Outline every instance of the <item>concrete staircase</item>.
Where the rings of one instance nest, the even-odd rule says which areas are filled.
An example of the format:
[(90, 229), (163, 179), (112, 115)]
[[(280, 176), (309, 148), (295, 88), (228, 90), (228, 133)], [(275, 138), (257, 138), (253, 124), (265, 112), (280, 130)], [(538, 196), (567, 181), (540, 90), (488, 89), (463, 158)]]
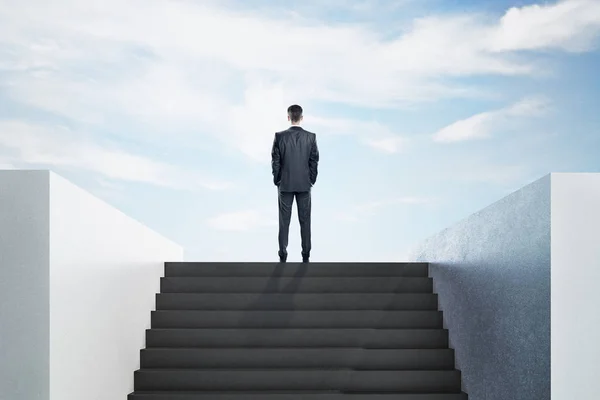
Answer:
[(141, 368), (134, 373), (134, 391), (127, 400), (344, 400), (467, 400), (467, 395), (461, 392), (461, 373), (455, 369), (454, 351), (448, 348), (448, 332), (443, 329), (442, 316), (426, 263), (165, 263), (165, 273), (152, 315), (151, 329), (146, 332), (146, 348), (141, 351)]

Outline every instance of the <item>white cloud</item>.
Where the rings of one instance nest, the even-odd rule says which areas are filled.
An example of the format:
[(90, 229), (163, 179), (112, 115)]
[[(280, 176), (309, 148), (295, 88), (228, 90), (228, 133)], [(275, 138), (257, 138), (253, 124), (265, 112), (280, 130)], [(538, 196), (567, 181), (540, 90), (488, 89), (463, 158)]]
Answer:
[(433, 136), (433, 140), (437, 142), (449, 143), (488, 138), (494, 131), (499, 130), (506, 126), (511, 119), (533, 117), (541, 115), (548, 109), (549, 103), (546, 99), (539, 97), (530, 97), (522, 100), (508, 107), (492, 111), (483, 112), (455, 122), (437, 131)]
[(596, 0), (563, 0), (553, 4), (536, 4), (523, 7), (511, 7), (501, 19), (491, 38), (491, 49), (498, 52), (520, 50), (557, 49), (573, 52), (582, 52), (592, 50), (595, 46), (597, 37), (600, 33), (600, 2)]
[(214, 228), (219, 230), (230, 231), (236, 231), (240, 232), (245, 231), (250, 231), (260, 227), (277, 226), (277, 221), (265, 214), (256, 210), (244, 210), (242, 211), (231, 212), (218, 215), (208, 220), (208, 224)]
[(378, 151), (385, 153), (392, 154), (397, 153), (403, 150), (409, 142), (408, 138), (393, 131), (386, 126), (376, 121), (368, 121), (348, 118), (346, 119), (321, 117), (317, 116), (307, 116), (306, 121), (307, 129), (315, 128), (317, 132), (322, 132), (328, 135), (341, 135), (354, 136), (357, 140)]
[(490, 135), (490, 131), (494, 128), (494, 121), (503, 117), (503, 112), (485, 112), (477, 114), (465, 119), (457, 121), (443, 128), (434, 134), (433, 139), (438, 142), (455, 142), (488, 137)]
[(221, 139), (256, 161), (270, 162), (270, 152), (275, 132), (283, 129), (286, 125), (286, 111), (288, 106), (293, 103), (293, 93), (286, 93), (282, 85), (271, 85), (261, 82), (256, 82), (251, 86), (247, 88), (244, 94), (244, 104), (234, 106), (230, 109), (228, 117), (223, 122), (227, 126), (223, 128), (228, 132)]
[[(453, 89), (436, 80), (446, 75), (481, 74), (528, 74), (536, 71), (525, 59), (517, 61), (498, 52), (498, 43), (517, 43), (502, 45), (503, 51), (520, 50), (519, 44), (531, 38), (530, 28), (536, 28), (536, 36), (541, 37), (527, 48), (564, 47), (562, 37), (576, 38), (588, 31), (587, 27), (600, 27), (600, 21), (588, 16), (598, 8), (596, 1), (572, 0), (578, 5), (567, 7), (562, 3), (541, 7), (513, 8), (498, 22), (475, 15), (442, 15), (418, 19), (402, 36), (389, 41), (361, 25), (328, 25), (270, 18), (252, 13), (241, 15), (234, 11), (196, 3), (152, 0), (122, 3), (112, 0), (93, 5), (65, 0), (51, 3), (36, 1), (23, 5), (2, 8), (3, 41), (15, 47), (12, 60), (15, 65), (45, 65), (60, 68), (98, 62), (108, 67), (119, 67), (133, 75), (148, 62), (168, 65), (153, 82), (161, 82), (163, 78), (183, 76), (191, 83), (190, 73), (200, 85), (190, 88), (201, 94), (205, 83), (212, 93), (216, 82), (221, 83), (231, 77), (221, 71), (227, 66), (235, 70), (265, 73), (289, 89), (301, 92), (306, 99), (330, 99), (342, 102), (356, 102), (369, 106), (399, 101), (417, 101), (455, 93)], [(554, 41), (556, 28), (554, 24), (539, 24), (548, 15), (554, 15), (553, 22), (562, 27), (562, 36)], [(132, 58), (127, 54), (135, 50), (150, 52), (151, 56)], [(291, 49), (302, 57), (282, 57), (281, 49)], [(162, 99), (185, 100), (170, 96), (168, 92)], [(506, 28), (509, 23), (520, 28), (516, 31)], [(146, 97), (145, 91), (138, 91), (140, 99)], [(518, 13), (518, 23), (511, 22)], [(154, 107), (164, 108), (162, 101)], [(211, 37), (220, 40), (198, 40)], [(125, 82), (114, 82), (117, 88)], [(175, 85), (178, 92), (183, 85)]]
[(387, 199), (373, 201), (353, 206), (344, 211), (340, 212), (336, 215), (337, 219), (345, 221), (354, 222), (360, 221), (360, 220), (375, 214), (381, 209), (387, 207), (395, 207), (405, 205), (422, 205), (431, 204), (435, 201), (431, 198), (419, 197), (396, 197)]
[(112, 146), (102, 146), (87, 139), (79, 132), (75, 132), (63, 126), (45, 126), (29, 124), (17, 121), (0, 121), (0, 148), (5, 148), (15, 159), (30, 164), (60, 167), (62, 166), (73, 167), (95, 173), (111, 179), (134, 182), (139, 182), (172, 188), (193, 190), (200, 189), (220, 190), (228, 187), (228, 183), (203, 176), (199, 173), (149, 159), (149, 158), (129, 153)]
[(544, 115), (550, 108), (550, 102), (548, 98), (542, 97), (529, 97), (523, 99), (509, 107), (504, 111), (506, 115), (510, 116), (521, 117), (534, 117)]
[(7, 161), (0, 159), (0, 170), (11, 170), (16, 169), (15, 165)]
[(389, 138), (375, 139), (367, 140), (367, 144), (373, 148), (382, 152), (390, 154), (394, 154), (400, 152), (404, 147), (408, 139), (401, 137), (387, 137)]
[[(187, 144), (202, 140), (198, 132), (210, 133), (254, 160), (266, 159), (273, 133), (285, 122), (284, 110), (291, 102), (309, 106), (321, 100), (373, 108), (401, 106), (445, 98), (482, 95), (482, 89), (453, 83), (451, 77), (477, 75), (534, 75), (545, 69), (519, 50), (556, 50), (579, 51), (591, 49), (599, 33), (598, 2), (594, 0), (574, 0), (541, 6), (512, 7), (501, 19), (477, 14), (433, 15), (415, 20), (412, 25), (399, 27), (401, 34), (391, 39), (366, 24), (325, 23), (291, 16), (274, 18), (252, 11), (241, 12), (236, 8), (209, 2), (146, 0), (87, 2), (64, 0), (49, 2), (39, 0), (17, 3), (0, 0), (0, 69), (6, 73), (0, 82), (0, 86), (15, 100), (91, 125), (112, 124), (117, 118), (125, 118), (140, 127), (127, 133), (147, 138), (149, 130), (169, 133), (172, 139)], [(399, 152), (405, 144), (399, 135), (373, 125), (355, 137), (367, 145), (386, 152)], [(482, 122), (476, 119), (465, 123), (474, 132)], [(196, 136), (182, 135), (182, 131), (193, 131)], [(355, 2), (352, 7), (361, 7), (362, 2)]]
[(333, 13), (350, 17), (354, 20), (373, 20), (385, 16), (394, 11), (401, 9), (404, 11), (412, 10), (406, 6), (412, 6), (419, 3), (415, 0), (328, 0), (326, 3), (321, 0), (306, 0), (296, 3), (267, 1), (257, 4), (256, 2), (228, 0), (221, 0), (218, 2), (229, 7), (235, 7), (239, 9), (250, 9), (257, 11), (264, 15), (272, 15), (276, 17), (291, 16), (297, 20), (301, 19), (308, 20), (321, 19), (326, 15)]

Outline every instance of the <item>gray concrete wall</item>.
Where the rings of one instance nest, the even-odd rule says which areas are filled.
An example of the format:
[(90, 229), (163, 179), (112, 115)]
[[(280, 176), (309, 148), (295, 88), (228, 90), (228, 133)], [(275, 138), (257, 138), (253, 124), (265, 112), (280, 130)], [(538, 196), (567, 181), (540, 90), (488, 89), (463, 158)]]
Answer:
[(510, 195), (425, 241), (410, 253), (410, 260), (431, 262), (430, 271), (450, 335), (451, 345), (456, 351), (457, 367), (463, 371), (463, 385), (471, 400), (550, 400), (550, 354), (551, 194), (551, 180), (549, 175)]
[(0, 400), (48, 400), (49, 395), (49, 258), (49, 173), (45, 171), (0, 171)]

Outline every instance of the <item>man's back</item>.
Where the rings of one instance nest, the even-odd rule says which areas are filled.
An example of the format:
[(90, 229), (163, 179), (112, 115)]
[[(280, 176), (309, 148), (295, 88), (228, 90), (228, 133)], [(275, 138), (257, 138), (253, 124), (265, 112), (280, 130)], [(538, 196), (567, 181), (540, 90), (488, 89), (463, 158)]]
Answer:
[(278, 187), (279, 211), (279, 254), (280, 262), (285, 262), (287, 258), (287, 250), (289, 230), (293, 200), (296, 199), (302, 240), (302, 262), (309, 262), (311, 246), (311, 189), (317, 180), (319, 155), (316, 139), (316, 135), (303, 129), (299, 125), (303, 118), (303, 109), (298, 105), (292, 105), (287, 109), (288, 119), (292, 125), (286, 130), (275, 134), (272, 150), (272, 171), (274, 184)]
[(307, 192), (315, 184), (318, 173), (318, 168), (319, 154), (315, 134), (305, 130), (298, 126), (293, 126), (284, 131), (276, 133), (273, 145), (272, 154), (272, 165), (274, 182), (282, 192)]

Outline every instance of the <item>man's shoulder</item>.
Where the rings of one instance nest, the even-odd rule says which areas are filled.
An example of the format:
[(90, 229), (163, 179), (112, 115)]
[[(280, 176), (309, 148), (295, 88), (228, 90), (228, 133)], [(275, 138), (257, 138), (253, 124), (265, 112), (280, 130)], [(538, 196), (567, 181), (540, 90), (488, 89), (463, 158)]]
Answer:
[[(293, 131), (297, 129), (293, 128), (287, 128), (287, 129), (280, 131), (276, 132), (276, 136), (277, 134), (279, 136)], [(300, 126), (300, 131), (305, 133), (311, 136), (316, 136), (316, 133), (309, 131), (301, 127)]]
[(310, 135), (308, 136), (316, 137), (316, 133), (314, 133), (314, 132), (303, 129), (305, 133), (306, 132), (308, 134)]

